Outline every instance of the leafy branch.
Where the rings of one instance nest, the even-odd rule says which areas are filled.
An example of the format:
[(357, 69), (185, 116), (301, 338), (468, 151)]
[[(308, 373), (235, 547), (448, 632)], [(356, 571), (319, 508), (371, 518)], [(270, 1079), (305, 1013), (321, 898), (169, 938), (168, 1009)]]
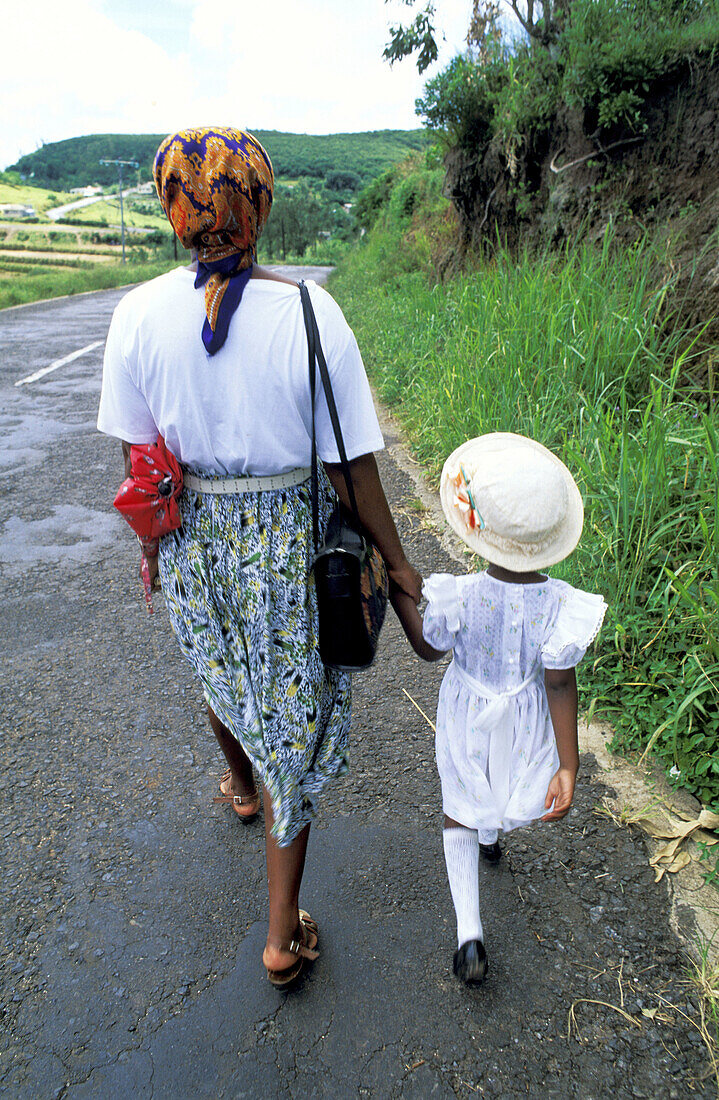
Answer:
[[(420, 75), (437, 59), (438, 53), (434, 22), (435, 12), (434, 4), (430, 1), (422, 11), (418, 12), (413, 22), (408, 26), (397, 25), (390, 28), (390, 40), (383, 52), (383, 56), (391, 65), (397, 61), (418, 52), (417, 67)], [(404, 0), (410, 7), (415, 0)]]
[[(390, 64), (416, 53), (418, 72), (423, 73), (437, 58), (438, 52), (435, 3), (429, 0), (408, 25), (398, 25), (390, 27), (390, 40), (383, 52), (383, 56)], [(504, 0), (529, 38), (547, 48), (551, 47), (558, 37), (569, 0)], [(467, 38), (468, 46), (482, 53), (499, 35), (499, 0), (472, 0), (471, 13)], [(405, 0), (406, 7), (413, 7), (417, 0)]]

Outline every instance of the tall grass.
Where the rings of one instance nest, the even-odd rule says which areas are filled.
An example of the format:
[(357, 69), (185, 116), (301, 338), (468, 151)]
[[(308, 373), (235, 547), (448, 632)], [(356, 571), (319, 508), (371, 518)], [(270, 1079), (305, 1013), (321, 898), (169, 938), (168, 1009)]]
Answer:
[(533, 436), (563, 456), (581, 484), (586, 506), (585, 532), (578, 552), (553, 572), (582, 587), (606, 595), (610, 608), (593, 668), (584, 670), (585, 701), (613, 719), (617, 748), (640, 750), (650, 746), (674, 776), (709, 804), (719, 804), (719, 510), (717, 506), (718, 443), (715, 412), (683, 400), (678, 386), (694, 353), (691, 340), (666, 318), (671, 273), (661, 280), (662, 256), (645, 241), (630, 249), (615, 247), (609, 232), (601, 245), (579, 244), (559, 254), (510, 256), (502, 250), (476, 273), (433, 288), (422, 273), (402, 271), (393, 235), (379, 230), (366, 248), (348, 258), (333, 281), (333, 289), (357, 333), (370, 373), (381, 394), (403, 421), (419, 457), (436, 477), (447, 454), (463, 440), (486, 431), (514, 431)]

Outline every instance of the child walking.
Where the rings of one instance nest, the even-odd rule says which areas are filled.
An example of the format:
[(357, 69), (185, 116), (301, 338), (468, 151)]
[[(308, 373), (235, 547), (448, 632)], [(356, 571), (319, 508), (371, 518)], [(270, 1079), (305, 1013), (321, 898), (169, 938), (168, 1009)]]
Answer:
[(582, 497), (567, 467), (543, 445), (512, 433), (492, 433), (464, 443), (446, 460), (441, 479), (441, 501), (449, 523), (470, 548), (490, 563), (485, 571), (464, 576), (432, 574), (422, 589), (428, 601), (423, 624), (413, 602), (395, 594), (393, 601), (414, 649), (425, 659), (436, 659), (451, 648), (454, 656), (441, 685), (437, 712), (436, 753), (444, 807), (444, 852), (457, 921), (458, 948), (454, 956), (454, 973), (465, 983), (479, 983), (488, 971), (478, 891), (478, 855), (495, 864), (501, 857), (498, 835), (534, 820), (555, 821), (566, 815), (572, 803), (578, 766), (576, 666), (599, 631), (606, 608), (604, 599), (543, 575), (541, 570), (568, 557), (579, 540), (583, 523)]

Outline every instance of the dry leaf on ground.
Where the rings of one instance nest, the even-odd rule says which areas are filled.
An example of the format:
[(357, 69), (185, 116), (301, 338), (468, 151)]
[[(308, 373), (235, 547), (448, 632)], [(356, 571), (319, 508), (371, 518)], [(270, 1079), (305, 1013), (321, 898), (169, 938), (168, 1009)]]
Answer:
[(650, 858), (650, 865), (655, 868), (656, 882), (660, 881), (666, 872), (675, 873), (687, 866), (695, 856), (685, 850), (679, 851), (682, 844), (689, 838), (699, 840), (708, 845), (719, 843), (719, 837), (714, 832), (719, 829), (719, 814), (703, 809), (697, 817), (691, 819), (684, 813), (677, 815), (667, 813), (668, 824), (659, 824), (647, 818), (641, 819), (637, 822), (648, 835), (655, 839), (668, 841)]

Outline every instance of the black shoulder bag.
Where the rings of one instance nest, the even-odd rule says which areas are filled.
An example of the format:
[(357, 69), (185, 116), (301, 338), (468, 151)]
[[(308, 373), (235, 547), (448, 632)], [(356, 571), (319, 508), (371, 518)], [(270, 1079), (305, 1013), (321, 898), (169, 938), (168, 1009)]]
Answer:
[[(308, 343), (310, 387), (312, 408), (312, 491), (314, 555), (311, 566), (315, 579), (319, 617), (319, 650), (324, 665), (343, 671), (356, 671), (369, 666), (373, 661), (386, 610), (388, 594), (388, 577), (385, 563), (361, 524), (332, 387), (309, 294), (304, 282), (299, 283)], [(315, 401), (316, 363), (319, 369), (352, 511), (337, 502), (329, 519), (323, 542), (319, 544), (318, 467), (315, 425)]]

